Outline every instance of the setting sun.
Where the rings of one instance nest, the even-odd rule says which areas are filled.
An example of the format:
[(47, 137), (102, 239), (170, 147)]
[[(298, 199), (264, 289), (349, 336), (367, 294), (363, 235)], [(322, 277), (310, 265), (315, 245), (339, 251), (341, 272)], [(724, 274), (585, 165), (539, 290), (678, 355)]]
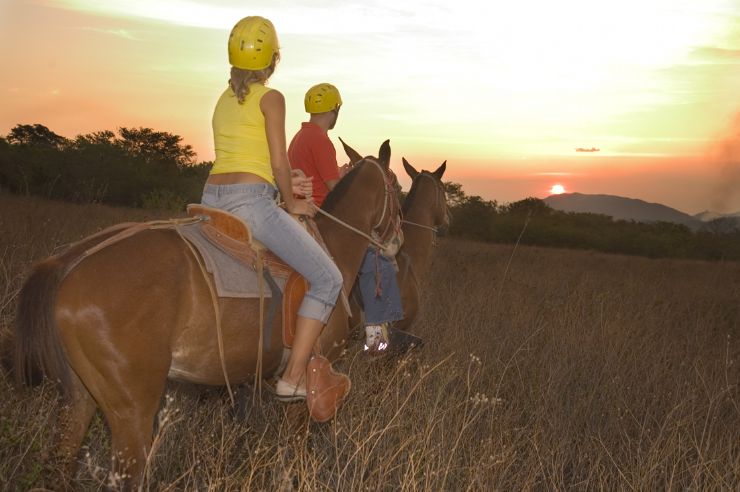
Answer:
[(564, 186), (560, 184), (556, 184), (551, 187), (550, 192), (552, 195), (562, 194), (566, 191)]

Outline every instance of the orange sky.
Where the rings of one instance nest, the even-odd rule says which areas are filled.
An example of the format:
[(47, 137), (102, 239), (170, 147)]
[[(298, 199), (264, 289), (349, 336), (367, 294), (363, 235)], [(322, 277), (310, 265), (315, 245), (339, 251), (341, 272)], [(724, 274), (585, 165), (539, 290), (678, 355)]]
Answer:
[[(461, 0), (454, 4), (433, 0), (398, 2), (387, 0), (268, 3), (259, 12), (249, 11), (241, 1), (149, 0), (2, 0), (0, 7), (0, 59), (4, 68), (0, 83), (0, 135), (19, 123), (40, 123), (65, 136), (125, 126), (146, 126), (179, 134), (207, 161), (213, 157), (210, 124), (211, 110), (229, 75), (224, 45), (230, 28), (242, 15), (261, 14), (273, 19), (280, 36), (283, 60), (270, 84), (286, 94), (289, 139), (303, 121), (302, 96), (308, 86), (327, 80), (340, 88), (345, 104), (333, 137), (341, 136), (363, 153), (374, 153), (383, 139), (391, 138), (394, 168), (407, 186), (400, 160), (403, 155), (419, 168), (433, 169), (446, 158), (449, 180), (460, 182), (467, 193), (507, 202), (530, 196), (545, 197), (553, 184), (560, 183), (569, 191), (614, 194), (663, 203), (693, 214), (709, 208), (740, 212), (740, 125), (735, 127), (740, 107), (740, 3), (730, 0), (523, 1), (497, 5)], [(577, 147), (601, 149), (591, 153), (575, 152)]]

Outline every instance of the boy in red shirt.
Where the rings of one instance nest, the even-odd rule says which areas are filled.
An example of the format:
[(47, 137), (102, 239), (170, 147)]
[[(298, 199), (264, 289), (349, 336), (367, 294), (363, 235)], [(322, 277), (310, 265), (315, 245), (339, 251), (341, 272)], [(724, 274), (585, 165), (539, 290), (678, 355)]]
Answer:
[[(303, 122), (301, 128), (291, 141), (288, 152), (289, 160), (293, 169), (301, 169), (313, 182), (313, 199), (316, 205), (320, 207), (327, 195), (335, 186), (343, 174), (337, 164), (335, 148), (328, 136), (328, 131), (335, 127), (342, 101), (339, 92), (332, 84), (323, 83), (311, 87), (306, 94), (304, 101), (306, 111), (311, 115), (309, 122)], [(392, 322), (403, 319), (403, 313), (394, 262), (380, 254), (376, 247), (369, 246), (359, 273), (358, 284), (363, 300), (366, 323), (365, 332), (366, 336), (365, 349), (372, 355), (382, 355), (389, 347), (388, 328)], [(380, 273), (380, 289), (377, 289), (376, 273)]]

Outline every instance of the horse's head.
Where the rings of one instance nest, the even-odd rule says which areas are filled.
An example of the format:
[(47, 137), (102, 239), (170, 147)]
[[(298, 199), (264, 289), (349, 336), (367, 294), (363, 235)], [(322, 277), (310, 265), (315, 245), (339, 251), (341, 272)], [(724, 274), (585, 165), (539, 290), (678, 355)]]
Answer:
[[(382, 143), (376, 156), (362, 156), (340, 139), (350, 159), (350, 169), (327, 197), (322, 208), (329, 212), (336, 208), (340, 208), (345, 212), (344, 207), (337, 205), (343, 196), (351, 194), (350, 201), (347, 208), (356, 214), (364, 214), (365, 220), (361, 229), (363, 233), (370, 235), (376, 243), (383, 244), (387, 253), (394, 254), (401, 244), (400, 217), (400, 204), (394, 188), (397, 183), (395, 175), (390, 169), (391, 150), (389, 140)], [(367, 207), (357, 206), (366, 203)]]
[(412, 184), (403, 207), (403, 214), (408, 215), (412, 207), (427, 207), (432, 221), (432, 225), (440, 236), (444, 235), (449, 227), (450, 221), (450, 213), (447, 205), (445, 189), (442, 181), (442, 177), (446, 169), (446, 160), (433, 172), (423, 170), (418, 172), (405, 158), (401, 158), (405, 169), (412, 180)]

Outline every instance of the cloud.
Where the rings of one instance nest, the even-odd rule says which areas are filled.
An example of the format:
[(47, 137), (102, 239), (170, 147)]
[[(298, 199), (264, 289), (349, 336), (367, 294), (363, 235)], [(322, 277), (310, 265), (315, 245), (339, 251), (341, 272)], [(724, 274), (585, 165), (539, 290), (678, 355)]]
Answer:
[(120, 37), (126, 39), (136, 41), (142, 40), (131, 33), (131, 32), (125, 29), (107, 29), (91, 27), (82, 27), (81, 30), (90, 31), (98, 33)]
[(530, 176), (560, 177), (581, 176), (582, 174), (583, 173), (563, 172), (538, 172), (534, 173), (530, 173)]
[(710, 46), (705, 46), (694, 49), (691, 54), (691, 58), (703, 62), (715, 63), (720, 62), (720, 63), (735, 62), (740, 63), (740, 49), (733, 49)]
[[(355, 5), (340, 2), (315, 4), (311, 2), (270, 2), (255, 9), (245, 6), (243, 1), (225, 0), (206, 2), (191, 0), (107, 0), (103, 2), (96, 0), (59, 0), (55, 2), (47, 0), (47, 5), (98, 15), (165, 22), (173, 25), (214, 29), (228, 29), (239, 19), (247, 15), (262, 15), (274, 21), (280, 34), (320, 34), (325, 35), (375, 33), (391, 33), (397, 31), (414, 12), (388, 0), (377, 0)], [(368, 19), (382, 19), (382, 22), (368, 22)]]

